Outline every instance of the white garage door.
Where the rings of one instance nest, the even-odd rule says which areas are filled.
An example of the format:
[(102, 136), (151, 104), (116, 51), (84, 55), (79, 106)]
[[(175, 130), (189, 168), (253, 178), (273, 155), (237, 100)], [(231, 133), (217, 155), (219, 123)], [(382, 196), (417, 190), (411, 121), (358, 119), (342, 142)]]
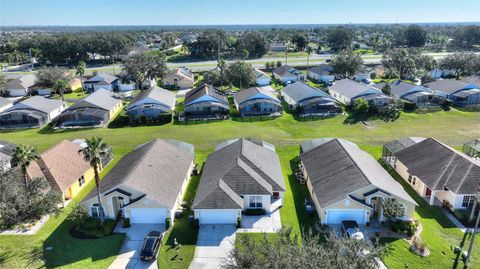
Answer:
[(347, 220), (354, 220), (359, 224), (365, 224), (365, 216), (366, 210), (361, 209), (348, 209), (336, 210), (330, 209), (332, 210), (327, 210), (326, 221), (327, 224), (340, 224), (342, 221)]
[(199, 217), (200, 224), (237, 224), (238, 210), (199, 210), (199, 214), (198, 219)]
[(131, 209), (130, 210), (130, 219), (131, 223), (165, 223), (165, 219), (167, 218), (167, 209), (161, 208), (133, 208)]

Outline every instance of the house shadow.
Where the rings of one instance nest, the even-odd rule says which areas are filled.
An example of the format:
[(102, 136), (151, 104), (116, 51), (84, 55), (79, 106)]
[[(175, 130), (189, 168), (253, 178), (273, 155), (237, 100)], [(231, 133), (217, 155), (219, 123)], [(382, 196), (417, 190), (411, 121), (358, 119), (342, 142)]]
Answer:
[(83, 260), (100, 261), (117, 255), (125, 238), (125, 234), (114, 234), (98, 239), (78, 239), (74, 238), (70, 235), (69, 230), (73, 225), (72, 221), (65, 219), (43, 242), (42, 250), (34, 250), (31, 256), (31, 260), (37, 257), (39, 252), (41, 251), (45, 260), (45, 266), (48, 268), (54, 268), (69, 265)]
[(54, 134), (69, 133), (81, 131), (87, 131), (97, 129), (95, 128), (90, 127), (80, 128), (68, 128), (54, 129), (52, 125), (47, 125), (39, 130), (37, 133), (40, 134)]

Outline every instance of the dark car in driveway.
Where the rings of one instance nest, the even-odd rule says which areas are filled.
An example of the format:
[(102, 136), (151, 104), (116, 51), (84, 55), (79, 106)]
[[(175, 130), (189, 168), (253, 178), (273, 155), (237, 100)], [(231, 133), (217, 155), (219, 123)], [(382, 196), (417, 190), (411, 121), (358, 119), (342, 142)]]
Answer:
[(160, 232), (156, 231), (152, 231), (147, 234), (147, 235), (144, 240), (141, 251), (140, 255), (140, 259), (146, 261), (151, 261), (155, 260), (160, 246), (163, 238), (163, 234)]
[(356, 221), (352, 220), (344, 220), (346, 221), (342, 221), (341, 226), (342, 233), (348, 237), (349, 238), (357, 239), (359, 240), (364, 239), (364, 236), (362, 232), (360, 231), (359, 226)]

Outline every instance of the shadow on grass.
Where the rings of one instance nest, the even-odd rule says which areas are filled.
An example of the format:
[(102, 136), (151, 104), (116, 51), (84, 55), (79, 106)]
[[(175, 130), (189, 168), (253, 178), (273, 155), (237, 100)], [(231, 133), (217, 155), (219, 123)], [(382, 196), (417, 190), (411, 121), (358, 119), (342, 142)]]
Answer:
[[(456, 269), (457, 268), (461, 258), (462, 258), (462, 251), (459, 251), (456, 255), (454, 261), (452, 265), (452, 269)], [(470, 233), (464, 233), (464, 235), (461, 242), (459, 246), (461, 250), (462, 249), (469, 234)], [(463, 268), (463, 267), (464, 266), (460, 267)]]
[(48, 125), (38, 131), (38, 134), (55, 134), (68, 133), (82, 131), (86, 131), (95, 129), (97, 129), (92, 127), (76, 128), (70, 128), (58, 129), (54, 129), (52, 125)]
[(14, 254), (10, 251), (6, 251), (1, 253), (0, 254), (0, 268), (4, 268), (2, 266), (7, 263), (7, 262), (10, 258), (14, 256)]

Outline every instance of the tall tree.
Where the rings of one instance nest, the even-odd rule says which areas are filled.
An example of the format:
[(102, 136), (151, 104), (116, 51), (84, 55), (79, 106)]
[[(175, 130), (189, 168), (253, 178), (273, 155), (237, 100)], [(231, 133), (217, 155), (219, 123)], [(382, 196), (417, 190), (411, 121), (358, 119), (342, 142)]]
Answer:
[(245, 50), (249, 51), (248, 57), (260, 57), (267, 53), (269, 48), (268, 42), (263, 35), (258, 32), (248, 32), (238, 38), (236, 45), (236, 51), (239, 52)]
[(58, 67), (56, 66), (54, 67), (43, 67), (39, 69), (36, 75), (36, 83), (40, 85), (41, 86), (49, 88), (53, 88), (55, 84), (58, 80), (64, 79), (68, 79), (67, 83), (71, 78), (67, 69), (62, 67)]
[(32, 146), (26, 145), (18, 145), (14, 150), (12, 158), (11, 163), (13, 167), (20, 167), (23, 176), (24, 184), (24, 185), (27, 190), (28, 186), (28, 180), (27, 169), (31, 163), (39, 158), (37, 151)]
[(86, 139), (86, 147), (80, 150), (79, 149), (79, 154), (83, 154), (84, 159), (89, 162), (94, 171), (94, 176), (96, 187), (97, 193), (97, 197), (100, 210), (99, 216), (102, 223), (103, 224), (105, 216), (104, 211), (101, 200), (101, 193), (100, 184), (99, 169), (101, 165), (101, 159), (109, 157), (110, 153), (108, 145), (104, 142), (102, 138), (93, 137), (89, 139)]
[(339, 26), (339, 27), (334, 28), (327, 31), (326, 39), (328, 44), (332, 50), (337, 51), (350, 49), (353, 41), (353, 35), (352, 31), (343, 26)]
[(61, 95), (62, 102), (63, 101), (65, 101), (64, 97), (64, 93), (66, 89), (67, 89), (69, 85), (68, 86), (68, 81), (64, 78), (57, 80), (54, 85), (53, 88), (55, 92)]
[(440, 61), (440, 65), (442, 69), (451, 70), (455, 73), (456, 80), (458, 79), (463, 75), (469, 74), (475, 64), (476, 57), (475, 54), (466, 52), (462, 52), (458, 53), (454, 53), (447, 56)]
[(217, 66), (220, 71), (220, 89), (223, 90), (224, 76), (224, 72), (226, 65), (226, 61), (221, 56), (217, 61)]
[(398, 73), (401, 79), (404, 79), (410, 76), (415, 76), (417, 72), (417, 68), (420, 68), (420, 61), (417, 67), (417, 61), (422, 56), (419, 50), (401, 48), (395, 49), (387, 51), (382, 57), (382, 63), (386, 68), (390, 68), (395, 69)]
[(84, 85), (84, 81), (83, 77), (85, 73), (86, 67), (86, 63), (83, 61), (79, 61), (75, 68), (76, 70), (76, 74), (80, 76), (82, 87), (82, 96), (84, 96), (84, 92), (85, 88)]
[(403, 36), (404, 40), (405, 38), (405, 44), (409, 47), (414, 47), (419, 48), (417, 47), (422, 47), (425, 45), (427, 38), (427, 34), (425, 30), (421, 27), (417, 25), (411, 25), (404, 29)]
[(309, 66), (309, 60), (310, 56), (313, 52), (313, 49), (309, 46), (308, 45), (305, 51), (307, 54), (307, 74), (308, 76)]
[(308, 44), (308, 40), (305, 34), (301, 33), (298, 33), (294, 35), (291, 40), (292, 42), (295, 46), (298, 51), (303, 51), (306, 47)]
[(137, 89), (142, 89), (142, 86), (146, 79), (162, 78), (167, 70), (165, 55), (162, 53), (140, 53), (142, 54), (137, 54), (124, 60), (123, 66), (123, 70), (128, 74), (133, 77), (135, 81)]
[(228, 64), (225, 70), (226, 75), (229, 82), (233, 85), (240, 88), (244, 88), (249, 87), (255, 85), (256, 81), (255, 70), (251, 65), (246, 62), (242, 61), (238, 61), (233, 63)]
[(360, 68), (363, 63), (363, 61), (359, 55), (350, 50), (348, 51), (344, 51), (340, 53), (332, 59), (331, 63), (332, 69), (333, 67), (334, 72), (339, 74), (344, 78), (355, 74)]

